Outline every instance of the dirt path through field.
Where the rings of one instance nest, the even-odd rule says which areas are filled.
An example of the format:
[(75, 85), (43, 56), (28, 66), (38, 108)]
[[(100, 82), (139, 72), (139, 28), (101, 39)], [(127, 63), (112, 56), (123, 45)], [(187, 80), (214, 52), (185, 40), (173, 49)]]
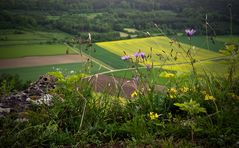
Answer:
[(59, 64), (76, 63), (83, 62), (87, 60), (88, 59), (84, 56), (78, 55), (58, 55), (56, 56), (41, 56), (27, 57), (11, 59), (0, 59), (0, 68), (10, 68), (27, 67), (41, 66), (48, 65)]

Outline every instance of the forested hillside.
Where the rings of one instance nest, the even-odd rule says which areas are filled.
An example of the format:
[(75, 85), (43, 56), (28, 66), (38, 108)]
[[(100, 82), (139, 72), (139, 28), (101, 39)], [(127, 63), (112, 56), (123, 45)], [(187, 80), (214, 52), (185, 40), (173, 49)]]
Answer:
[[(175, 32), (182, 32), (187, 27), (191, 27), (197, 29), (197, 34), (205, 34), (205, 19), (207, 13), (207, 20), (210, 26), (209, 33), (217, 32), (216, 34), (230, 34), (230, 8), (232, 11), (233, 34), (239, 34), (239, 21), (238, 16), (239, 12), (238, 8), (239, 4), (238, 0), (217, 0), (216, 2), (212, 0), (172, 0), (168, 1), (162, 0), (86, 0), (6, 0), (0, 0), (0, 29), (15, 28), (32, 28), (57, 29), (74, 35), (85, 36), (91, 31), (94, 35), (94, 40), (97, 41), (121, 39), (120, 32), (125, 32), (124, 28), (134, 28), (140, 31), (136, 32), (136, 36), (144, 36), (144, 32), (159, 33), (154, 24), (158, 24), (163, 31), (168, 34), (175, 34)], [(129, 35), (124, 38), (130, 37)]]

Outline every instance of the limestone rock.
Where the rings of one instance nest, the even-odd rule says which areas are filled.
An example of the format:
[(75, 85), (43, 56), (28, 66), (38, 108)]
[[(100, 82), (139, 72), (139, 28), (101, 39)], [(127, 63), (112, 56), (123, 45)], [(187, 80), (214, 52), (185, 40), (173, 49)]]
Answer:
[(50, 89), (54, 89), (56, 84), (57, 80), (58, 79), (53, 76), (49, 75), (42, 75), (38, 80), (31, 84), (30, 85), (27, 89), (19, 92), (12, 92), (10, 96), (3, 98), (0, 99), (0, 117), (6, 116), (5, 115), (13, 112), (18, 113), (24, 112), (27, 109), (31, 108), (32, 105), (40, 105), (44, 104), (49, 106), (52, 105), (52, 100), (53, 96), (49, 94)]

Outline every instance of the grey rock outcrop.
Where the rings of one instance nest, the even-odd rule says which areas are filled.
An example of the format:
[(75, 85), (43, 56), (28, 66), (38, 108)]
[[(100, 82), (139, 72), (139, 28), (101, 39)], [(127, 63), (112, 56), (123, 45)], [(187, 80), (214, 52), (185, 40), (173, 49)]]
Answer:
[(0, 117), (4, 117), (6, 114), (13, 113), (18, 113), (23, 112), (27, 109), (30, 109), (34, 104), (37, 105), (43, 105), (41, 104), (51, 105), (53, 96), (49, 94), (48, 95), (49, 91), (50, 90), (54, 89), (56, 84), (57, 78), (53, 77), (55, 76), (47, 75), (42, 75), (38, 80), (33, 83), (31, 83), (29, 87), (25, 90), (19, 92), (11, 93), (11, 95), (7, 97), (3, 98), (0, 99)]

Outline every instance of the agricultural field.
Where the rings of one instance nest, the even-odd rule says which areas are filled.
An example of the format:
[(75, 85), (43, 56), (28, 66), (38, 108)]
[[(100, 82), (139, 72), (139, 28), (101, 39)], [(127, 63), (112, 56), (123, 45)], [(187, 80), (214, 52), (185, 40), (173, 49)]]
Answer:
[[(127, 68), (128, 67), (127, 63), (121, 60), (120, 56), (111, 52), (110, 52), (107, 50), (101, 47), (96, 44), (93, 44), (93, 48), (92, 49), (84, 50), (86, 49), (81, 50), (88, 55), (99, 60), (100, 61), (101, 61), (106, 64), (114, 68), (115, 69)], [(91, 50), (94, 49), (95, 51)]]
[(120, 37), (125, 37), (123, 38), (130, 36), (131, 38), (135, 38), (139, 35), (136, 34), (140, 31), (134, 28), (124, 28), (122, 33), (121, 31), (120, 33)]
[[(185, 62), (185, 58), (186, 56), (185, 52), (190, 48), (189, 44), (180, 43), (182, 47), (178, 47), (176, 43), (171, 46), (169, 42), (171, 41), (170, 39), (166, 37), (161, 36), (159, 37), (154, 37), (138, 39), (134, 39), (118, 41), (106, 42), (97, 43), (97, 45), (111, 52), (120, 56), (124, 55), (124, 52), (129, 55), (133, 55), (136, 52), (141, 51), (148, 55), (152, 54), (152, 60), (155, 64), (156, 65), (160, 65), (159, 57), (153, 55), (160, 54), (161, 54), (168, 57), (171, 53), (172, 48), (173, 50), (172, 55), (176, 55), (178, 52), (177, 61), (171, 61), (166, 63), (172, 63)], [(219, 53), (208, 50), (201, 48), (195, 46), (192, 51), (192, 55), (193, 54), (195, 59), (200, 60), (210, 59), (211, 58), (222, 57), (223, 55)], [(152, 53), (150, 49), (150, 48), (152, 48)]]
[(129, 33), (136, 33), (138, 30), (134, 28), (124, 28), (123, 30)]
[(129, 34), (128, 34), (124, 32), (118, 32), (120, 33), (120, 37), (124, 38), (128, 37)]
[[(63, 41), (70, 38), (70, 35), (64, 33), (58, 32), (47, 32), (37, 31), (7, 30), (3, 30), (5, 31), (1, 31), (0, 38), (0, 59), (11, 58), (16, 58), (30, 56), (36, 56), (57, 55), (61, 55), (66, 54), (67, 47), (63, 43)], [(74, 52), (70, 50), (69, 49), (69, 54), (73, 54)]]
[(217, 41), (226, 42), (230, 43), (233, 42), (239, 44), (239, 36), (234, 36), (236, 35), (232, 36), (231, 36), (227, 35), (229, 36), (219, 36), (216, 38), (214, 39)]
[[(195, 67), (198, 73), (201, 74), (209, 73), (214, 75), (217, 76), (226, 76), (228, 75), (228, 71), (229, 67), (228, 62), (227, 60), (223, 60), (219, 61), (209, 61), (199, 62), (195, 64)], [(166, 65), (162, 67), (163, 69), (172, 71), (176, 71), (182, 73), (186, 73), (192, 70), (192, 69), (191, 65), (187, 64), (180, 64), (176, 65)], [(238, 63), (234, 66), (236, 66), (236, 72), (235, 70), (236, 75), (239, 75), (239, 63)]]
[(39, 76), (45, 74), (49, 72), (57, 72), (57, 71), (62, 73), (65, 75), (70, 75), (74, 74), (79, 73), (93, 74), (98, 72), (102, 72), (106, 70), (102, 67), (94, 63), (93, 64), (85, 63), (69, 63), (67, 64), (58, 64), (42, 66), (29, 67), (19, 68), (14, 68), (0, 69), (0, 75), (6, 73), (14, 75), (16, 74), (19, 75), (20, 79), (24, 81), (32, 80), (33, 81), (39, 78)]
[[(208, 38), (204, 36), (195, 36), (190, 40), (189, 41), (188, 37), (184, 36), (173, 36), (175, 37), (171, 37), (173, 38), (180, 42), (184, 43), (185, 44), (190, 44), (190, 42), (195, 46), (199, 48), (205, 49), (218, 52), (218, 51), (224, 47), (225, 41), (226, 43), (229, 39), (230, 40), (232, 39), (228, 36), (223, 37), (222, 35), (221, 37), (219, 36), (214, 38), (208, 37)], [(237, 37), (232, 38), (235, 40), (236, 38)]]
[[(100, 59), (101, 51), (104, 52), (102, 55), (107, 56), (106, 49), (110, 53), (109, 55), (115, 54), (113, 55), (119, 57), (112, 59), (111, 66), (114, 67), (114, 64), (118, 63), (120, 57), (124, 55), (124, 52), (133, 58), (134, 53), (140, 51), (152, 56), (152, 58), (140, 64), (143, 65), (150, 64), (153, 62), (154, 66), (163, 66), (167, 69), (171, 70), (184, 71), (191, 71), (189, 63), (188, 65), (189, 60), (186, 55), (186, 53), (190, 47), (191, 42), (191, 54), (197, 62), (196, 66), (201, 73), (205, 70), (210, 72), (221, 73), (221, 72), (226, 73), (227, 65), (225, 62), (217, 62), (226, 57), (217, 51), (223, 48), (227, 38), (222, 36), (218, 37), (214, 45), (210, 40), (209, 47), (210, 47), (208, 50), (207, 45), (201, 43), (205, 43), (205, 37), (200, 36), (194, 38), (194, 36), (190, 42), (187, 37), (172, 38), (179, 41), (180, 46), (175, 42), (170, 44), (171, 40), (167, 37), (160, 36), (158, 37), (154, 37), (138, 39), (123, 40), (119, 41), (104, 42), (96, 43), (96, 47), (97, 46), (103, 49), (97, 51), (100, 53), (94, 57)], [(161, 59), (156, 55), (162, 55)], [(108, 59), (109, 65), (111, 60)], [(236, 41), (238, 37), (234, 37)], [(126, 68), (122, 66), (121, 68)], [(175, 57), (177, 58), (175, 61)]]
[[(2, 30), (0, 36), (0, 62), (1, 60), (0, 69), (0, 74), (6, 73), (13, 74), (18, 74), (23, 81), (29, 80), (33, 80), (37, 79), (40, 75), (44, 74), (50, 71), (62, 71), (65, 73), (69, 73), (74, 71), (74, 73), (79, 72), (83, 72), (85, 69), (87, 58), (80, 55), (64, 44), (64, 41), (73, 37), (65, 33), (59, 32), (46, 32), (42, 31), (22, 30)], [(90, 70), (91, 74), (102, 71), (104, 71), (104, 68), (100, 68), (99, 64), (92, 63)], [(66, 55), (66, 50), (68, 50), (68, 55)]]
[[(187, 37), (183, 36), (170, 37), (179, 42), (181, 47), (179, 47), (177, 43), (170, 44), (171, 40), (167, 37), (160, 36), (156, 37), (144, 38), (105, 42), (101, 42), (94, 44), (90, 50), (86, 50), (81, 47), (82, 51), (87, 55), (96, 59), (114, 69), (125, 69), (133, 66), (130, 62), (121, 60), (121, 56), (123, 56), (124, 52), (132, 57), (135, 52), (141, 51), (153, 57), (137, 66), (144, 66), (153, 62), (155, 67), (164, 68), (165, 70), (174, 71), (189, 72), (191, 69), (190, 65), (185, 62), (189, 62), (186, 56), (185, 51), (190, 48), (190, 44), (192, 44), (192, 54), (197, 61), (196, 67), (201, 74), (204, 70), (217, 73), (227, 73), (227, 65), (225, 61), (211, 61), (211, 59), (223, 58), (225, 56), (216, 51), (224, 47), (224, 43), (232, 39), (236, 42), (239, 40), (237, 36), (229, 37), (231, 36), (220, 36), (214, 39), (214, 43), (210, 40), (207, 45), (203, 36), (194, 36), (190, 42)], [(0, 59), (19, 58), (23, 57), (61, 55), (65, 55), (67, 49), (69, 50), (69, 54), (80, 54), (78, 53), (59, 41), (70, 38), (71, 36), (67, 34), (59, 32), (55, 32), (29, 31), (6, 30), (1, 32), (0, 51)], [(124, 76), (123, 72), (114, 72), (115, 76), (123, 77)], [(125, 31), (134, 32), (138, 30), (130, 28), (125, 28)], [(132, 74), (128, 74), (127, 78), (133, 78)], [(56, 41), (50, 44), (46, 42), (50, 41)], [(160, 54), (163, 58), (161, 58), (155, 54)], [(174, 60), (177, 54), (177, 61)], [(51, 66), (53, 63), (49, 63)], [(57, 64), (63, 64), (62, 62)]]
[(35, 41), (39, 41), (40, 44), (41, 42), (42, 41), (46, 41), (54, 38), (59, 40), (64, 39), (71, 38), (71, 35), (70, 35), (66, 33), (54, 31), (50, 32), (42, 31), (24, 30), (17, 30), (11, 29), (8, 29), (4, 30), (0, 30), (0, 39), (1, 43), (0, 45), (6, 45), (3, 43), (14, 43), (14, 41), (23, 41), (21, 42), (28, 41), (28, 42)]
[[(66, 17), (73, 17), (71, 18), (78, 17), (87, 17), (89, 19), (94, 19), (95, 17), (103, 15), (103, 13), (76, 13), (72, 14)], [(46, 18), (49, 20), (58, 20), (62, 18), (60, 17), (65, 17), (66, 15), (61, 16), (55, 15), (48, 15)]]
[[(66, 54), (66, 52), (67, 46), (63, 44), (54, 44), (50, 45), (44, 44), (34, 44), (30, 45), (21, 45), (7, 46), (3, 46), (5, 47), (0, 46), (0, 53), (1, 51), (0, 59), (12, 58), (16, 58), (30, 56), (39, 56), (56, 55), (62, 55)], [(69, 53), (71, 54), (75, 54), (73, 53), (75, 52), (70, 50)]]
[(0, 68), (10, 68), (27, 67), (41, 66), (45, 65), (60, 64), (72, 63), (85, 62), (87, 61), (87, 58), (84, 56), (80, 55), (57, 55), (53, 56), (40, 56), (26, 57), (22, 58), (6, 59), (0, 59)]
[[(155, 83), (157, 84), (164, 85), (167, 81), (168, 80), (163, 77), (160, 77), (160, 73), (164, 72), (164, 71), (178, 75), (184, 74), (188, 74), (192, 69), (191, 65), (187, 64), (177, 64), (175, 65), (165, 65), (161, 67), (154, 67), (152, 70), (154, 71), (147, 71), (147, 69), (143, 67), (140, 67), (136, 72), (136, 69), (124, 69), (117, 71), (110, 72), (106, 73), (106, 75), (115, 77), (119, 77), (131, 80), (136, 77), (139, 73), (143, 76), (147, 77), (149, 74), (151, 78), (153, 78)], [(213, 75), (221, 77), (227, 77), (228, 75), (228, 64), (226, 60), (221, 60), (221, 61), (214, 62), (216, 61), (206, 61), (201, 63), (197, 63), (196, 62), (195, 67), (198, 73), (203, 75), (207, 73), (207, 72)], [(237, 67), (235, 72), (238, 77), (239, 73), (239, 63), (237, 63), (236, 66)]]

